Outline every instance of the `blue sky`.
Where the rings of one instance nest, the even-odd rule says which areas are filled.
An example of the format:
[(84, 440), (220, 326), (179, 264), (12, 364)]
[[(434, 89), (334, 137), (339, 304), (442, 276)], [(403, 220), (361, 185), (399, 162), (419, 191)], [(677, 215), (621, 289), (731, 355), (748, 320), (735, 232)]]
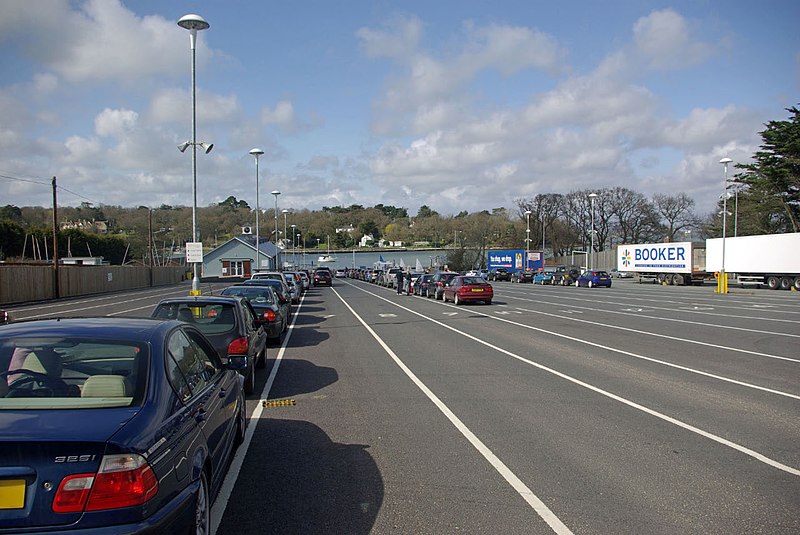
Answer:
[(1, 0), (0, 17), (0, 205), (50, 205), (49, 177), (56, 175), (63, 188), (58, 202), (66, 206), (84, 202), (128, 206), (191, 205), (191, 156), (175, 146), (191, 137), (189, 33), (175, 24), (184, 13), (200, 13), (212, 27), (200, 33), (197, 54), (198, 140), (215, 143), (211, 154), (198, 154), (198, 205), (205, 206), (232, 196), (255, 205), (255, 170), (250, 148), (262, 147), (259, 188), (262, 208), (273, 205), (269, 191), (280, 189), (280, 208), (298, 209), (350, 204), (403, 206), (413, 215), (423, 203), (444, 214), (504, 207), (514, 210), (515, 200), (545, 193), (623, 185), (646, 195), (686, 193), (695, 199), (698, 213), (710, 212), (722, 191), (722, 156), (746, 163), (759, 145), (764, 122), (787, 118), (784, 108), (800, 103), (800, 38), (795, 26), (800, 17), (800, 3), (792, 0), (757, 2), (722, 1), (658, 2), (644, 0), (551, 2), (537, 1), (350, 1), (245, 2)]

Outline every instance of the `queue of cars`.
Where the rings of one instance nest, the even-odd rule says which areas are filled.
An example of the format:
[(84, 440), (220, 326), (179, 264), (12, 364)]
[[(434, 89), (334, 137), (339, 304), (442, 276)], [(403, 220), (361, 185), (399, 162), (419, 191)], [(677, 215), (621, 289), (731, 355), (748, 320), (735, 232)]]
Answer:
[(288, 327), (292, 301), (291, 284), (300, 292), (310, 287), (309, 274), (283, 272), (262, 274), (223, 289), (220, 295), (201, 295), (162, 299), (147, 318), (116, 317), (47, 319), (15, 322), (5, 313), (0, 324), (0, 531), (20, 532), (141, 533), (211, 533), (211, 505), (219, 490), (236, 447), (243, 441), (247, 423), (245, 395), (254, 393), (255, 369), (266, 365), (268, 339), (277, 343)]

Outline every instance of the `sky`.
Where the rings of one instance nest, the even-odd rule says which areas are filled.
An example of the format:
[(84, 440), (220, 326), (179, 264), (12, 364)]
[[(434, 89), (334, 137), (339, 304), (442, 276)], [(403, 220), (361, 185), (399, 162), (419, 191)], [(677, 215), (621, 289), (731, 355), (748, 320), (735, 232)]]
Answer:
[[(746, 164), (759, 147), (765, 123), (789, 118), (785, 108), (800, 104), (800, 2), (793, 0), (594, 1), (484, 0), (225, 1), (203, 2), (148, 0), (0, 0), (0, 206), (52, 206), (51, 176), (58, 177), (59, 205), (192, 206), (192, 148), (181, 154), (176, 145), (191, 139), (191, 57), (189, 32), (175, 24), (181, 16), (194, 12), (207, 20), (211, 28), (199, 32), (196, 52), (197, 140), (215, 145), (209, 154), (197, 149), (197, 205), (207, 206), (235, 196), (263, 209), (273, 208), (277, 189), (279, 209), (318, 210), (324, 206), (387, 205), (407, 208), (412, 217), (423, 204), (444, 215), (505, 207), (515, 214), (517, 201), (539, 194), (622, 186), (646, 195), (687, 193), (700, 215), (712, 212), (724, 188), (723, 156)], [(251, 148), (261, 148), (258, 183)]]

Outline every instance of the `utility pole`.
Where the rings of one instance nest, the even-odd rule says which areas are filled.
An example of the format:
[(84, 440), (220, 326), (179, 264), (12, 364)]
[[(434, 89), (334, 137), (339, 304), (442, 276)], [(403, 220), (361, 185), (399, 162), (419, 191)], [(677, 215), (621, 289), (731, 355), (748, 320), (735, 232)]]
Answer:
[(56, 176), (53, 176), (52, 181), (53, 205), (53, 221), (52, 225), (53, 231), (53, 271), (54, 293), (55, 298), (60, 298), (59, 277), (58, 268), (59, 262), (58, 253), (57, 230), (58, 230), (57, 217), (57, 193)]

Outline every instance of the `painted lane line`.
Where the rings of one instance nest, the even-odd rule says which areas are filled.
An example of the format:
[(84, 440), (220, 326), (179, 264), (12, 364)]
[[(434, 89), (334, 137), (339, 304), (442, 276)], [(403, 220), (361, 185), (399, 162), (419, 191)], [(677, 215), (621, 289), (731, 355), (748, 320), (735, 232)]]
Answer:
[[(244, 440), (237, 450), (231, 462), (212, 509), (212, 523), (210, 535), (215, 535), (219, 527), (245, 459), (254, 435), (255, 428), (265, 408), (263, 403), (258, 402), (249, 418)], [(277, 355), (271, 372), (260, 395), (260, 400), (268, 400), (270, 392), (292, 333), (294, 329), (305, 298), (305, 293), (301, 299)]]
[[(704, 437), (751, 457), (763, 463), (793, 475), (800, 476), (800, 469), (789, 466), (770, 458), (765, 455), (682, 421), (612, 393), (546, 366), (499, 347), (423, 314), (383, 298), (364, 289), (357, 288), (375, 297), (391, 303), (400, 308), (443, 327), (503, 354), (542, 370), (650, 415), (675, 425), (686, 430)], [(544, 333), (592, 345), (597, 345), (579, 339), (533, 327), (522, 325), (512, 321), (486, 314), (476, 313), (495, 320), (528, 328)]]
[[(770, 354), (727, 346), (672, 336), (648, 331), (644, 331), (620, 326), (593, 321), (562, 316), (555, 314), (518, 307), (519, 310), (540, 315), (562, 319), (568, 319), (577, 322), (585, 323), (602, 327), (619, 330), (676, 341), (735, 352), (779, 360), (800, 363), (800, 359)], [(524, 327), (524, 324), (519, 325)]]
[[(138, 295), (149, 294), (157, 294), (162, 292), (166, 289), (173, 288), (178, 285), (170, 285), (166, 286), (153, 288), (149, 290), (140, 292), (136, 290), (124, 292), (116, 292), (109, 294), (105, 294), (84, 299), (74, 300), (63, 302), (59, 300), (54, 300), (33, 304), (29, 307), (13, 308), (16, 313), (44, 309), (51, 310), (55, 307), (68, 307), (88, 303), (111, 300), (134, 292)], [(179, 292), (186, 292), (186, 288), (181, 288), (180, 290), (176, 289), (170, 290), (167, 294)]]
[[(634, 315), (640, 318), (652, 319), (656, 320), (688, 324), (694, 326), (698, 326), (709, 327), (717, 329), (726, 329), (753, 333), (796, 338), (800, 338), (800, 335), (778, 332), (715, 324), (705, 323), (697, 321), (646, 315), (620, 311), (599, 309), (586, 306), (574, 305), (567, 305), (586, 310), (608, 314), (629, 315)], [(550, 302), (537, 300), (536, 303), (556, 306), (560, 307), (566, 305), (563, 303)], [(530, 302), (534, 301), (533, 299), (504, 295), (506, 298)]]
[[(755, 316), (742, 316), (696, 310), (684, 310), (680, 308), (672, 308), (647, 305), (650, 308), (661, 311), (672, 312), (690, 312), (694, 314), (713, 316), (720, 316), (726, 318), (742, 319), (773, 322), (800, 324), (800, 320), (795, 320), (775, 318), (767, 318), (763, 316), (753, 317)], [(622, 303), (602, 300), (600, 299), (588, 299), (572, 297), (565, 297), (566, 300), (600, 303), (612, 305), (623, 305), (631, 307), (643, 306), (645, 305), (637, 305), (633, 303)], [(649, 299), (626, 298), (635, 301), (654, 301)], [(687, 321), (686, 322), (700, 325), (704, 324), (697, 322)], [(782, 334), (780, 333), (772, 333), (766, 332), (764, 333), (769, 334)], [(555, 306), (564, 306), (563, 302)], [(530, 291), (524, 293), (531, 296)], [(519, 297), (510, 296), (510, 297), (519, 299)], [(793, 336), (800, 337), (800, 335), (788, 335)], [(739, 311), (742, 307), (736, 307)], [(754, 330), (753, 332), (764, 332)], [(548, 304), (556, 304), (552, 303), (545, 303)]]
[[(564, 535), (573, 533), (495, 454), (435, 395), (407, 366), (336, 290), (332, 290), (337, 296), (395, 363), (473, 446), (556, 533)], [(385, 301), (392, 302), (387, 299), (379, 297)]]

